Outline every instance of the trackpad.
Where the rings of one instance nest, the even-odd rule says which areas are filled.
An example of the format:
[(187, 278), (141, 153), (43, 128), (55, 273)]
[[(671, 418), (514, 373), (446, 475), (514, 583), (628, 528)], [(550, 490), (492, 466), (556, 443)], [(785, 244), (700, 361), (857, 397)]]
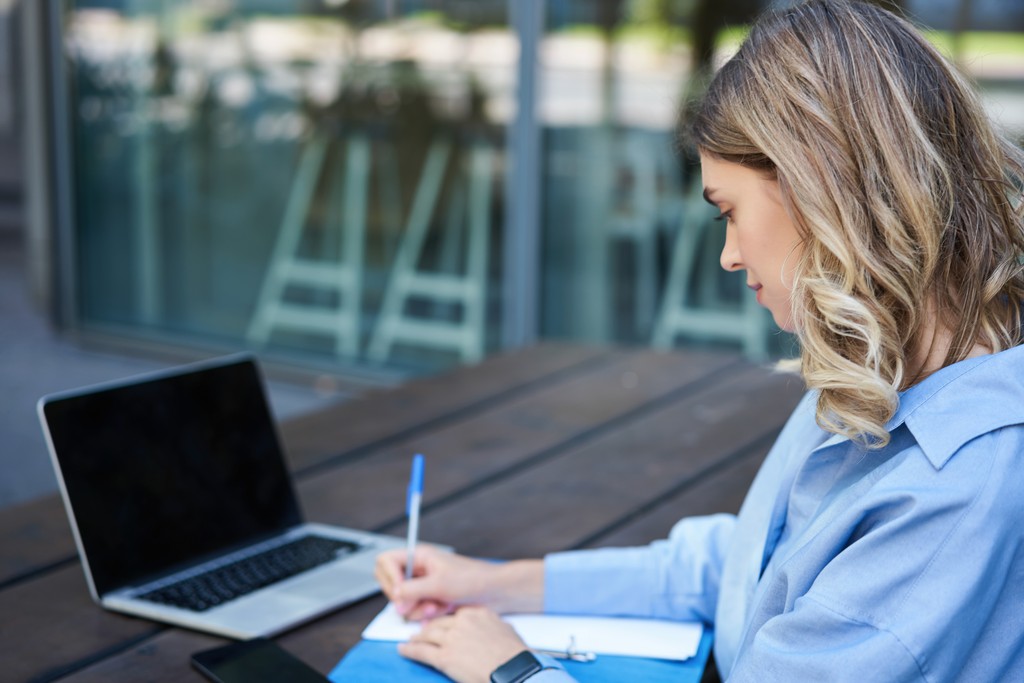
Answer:
[(328, 574), (301, 580), (280, 589), (280, 593), (293, 597), (298, 597), (319, 601), (332, 601), (344, 596), (359, 597), (372, 594), (378, 590), (377, 584), (372, 575), (364, 571), (344, 569), (338, 569)]

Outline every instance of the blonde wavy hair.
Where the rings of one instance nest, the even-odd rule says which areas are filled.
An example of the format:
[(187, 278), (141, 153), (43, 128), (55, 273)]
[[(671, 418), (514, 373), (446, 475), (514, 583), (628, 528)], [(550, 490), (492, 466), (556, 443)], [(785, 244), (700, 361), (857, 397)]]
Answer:
[(801, 346), (800, 369), (808, 388), (818, 389), (817, 419), (822, 428), (876, 448), (889, 443), (886, 425), (898, 406), (898, 393), (924, 378), (917, 354), (934, 343), (936, 324), (951, 340), (942, 367), (964, 359), (978, 343), (995, 353), (1022, 343), (1021, 306), (1024, 299), (1024, 207), (1022, 201), (1024, 154), (995, 131), (968, 81), (910, 23), (876, 6), (850, 1), (813, 0), (760, 18), (737, 54), (718, 72), (684, 129), (701, 153), (754, 169), (778, 180), (785, 205), (804, 240), (792, 287), (793, 323)]

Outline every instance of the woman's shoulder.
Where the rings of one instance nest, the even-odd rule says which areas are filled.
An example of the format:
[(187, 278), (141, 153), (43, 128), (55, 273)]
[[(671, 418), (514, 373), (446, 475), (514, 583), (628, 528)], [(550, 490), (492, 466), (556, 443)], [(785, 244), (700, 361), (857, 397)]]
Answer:
[(891, 423), (894, 428), (904, 423), (934, 468), (941, 469), (954, 457), (970, 452), (994, 455), (998, 452), (1024, 454), (1024, 346), (1019, 346), (998, 353), (962, 361), (942, 369), (901, 395), (899, 410)]
[(836, 488), (850, 487), (860, 490), (856, 505), (869, 509), (879, 519), (896, 519), (922, 515), (932, 518), (956, 519), (984, 499), (991, 515), (1016, 518), (1024, 514), (1024, 346), (972, 359), (943, 368), (902, 395), (899, 408), (888, 426), (891, 442), (880, 450), (868, 450), (849, 442), (838, 442), (836, 457), (819, 457), (818, 468), (833, 460), (836, 471), (828, 481)]

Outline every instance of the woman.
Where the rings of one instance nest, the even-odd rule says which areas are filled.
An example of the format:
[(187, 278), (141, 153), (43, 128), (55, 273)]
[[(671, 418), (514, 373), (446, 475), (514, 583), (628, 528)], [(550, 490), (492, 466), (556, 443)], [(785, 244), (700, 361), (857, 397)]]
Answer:
[(403, 554), (381, 555), (377, 573), (386, 593), (409, 618), (430, 620), (400, 652), (462, 681), (484, 681), (504, 663), (495, 680), (571, 681), (551, 660), (518, 655), (526, 647), (494, 612), (536, 611), (654, 616), (703, 620), (714, 625), (716, 665), (727, 681), (1024, 681), (1024, 349), (1021, 331), (1024, 163), (1019, 151), (996, 134), (967, 83), (908, 23), (872, 5), (816, 0), (762, 18), (735, 57), (718, 72), (690, 127), (701, 158), (705, 198), (719, 208), (727, 236), (720, 263), (728, 270), (743, 270), (758, 299), (801, 343), (800, 371), (809, 388), (763, 465), (739, 514), (682, 520), (667, 539), (645, 548), (583, 551), (497, 565), (425, 549), (416, 556), (415, 579), (402, 581)]

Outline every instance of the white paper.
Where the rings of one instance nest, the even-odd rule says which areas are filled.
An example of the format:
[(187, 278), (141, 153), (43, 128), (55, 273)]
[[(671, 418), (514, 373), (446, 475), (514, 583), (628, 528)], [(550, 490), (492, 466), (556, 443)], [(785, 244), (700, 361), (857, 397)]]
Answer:
[[(575, 647), (579, 651), (610, 655), (631, 656), (682, 661), (696, 655), (703, 632), (703, 625), (698, 622), (677, 622), (652, 619), (551, 615), (516, 614), (504, 616), (504, 620), (513, 626), (529, 647), (537, 649), (565, 651), (569, 646), (571, 637), (575, 639)], [(419, 623), (405, 621), (390, 604), (367, 626), (362, 635), (363, 639), (404, 642), (421, 629)]]

